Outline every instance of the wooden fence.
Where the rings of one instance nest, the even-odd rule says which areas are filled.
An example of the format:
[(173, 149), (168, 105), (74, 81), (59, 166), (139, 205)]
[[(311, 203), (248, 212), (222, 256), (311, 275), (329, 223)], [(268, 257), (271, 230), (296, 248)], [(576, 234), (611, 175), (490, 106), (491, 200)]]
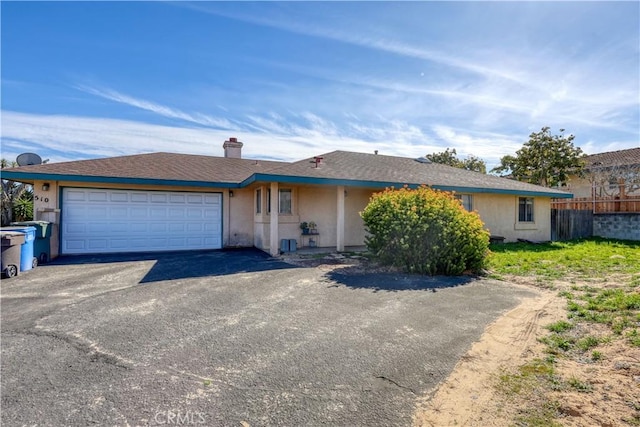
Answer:
[(615, 197), (595, 198), (597, 199), (589, 198), (555, 199), (551, 201), (551, 208), (558, 210), (588, 210), (594, 213), (619, 213), (623, 212), (636, 213), (640, 213), (640, 196), (632, 196), (634, 197), (619, 198)]
[(565, 209), (551, 209), (551, 241), (561, 241), (591, 237), (593, 234), (593, 219), (594, 215), (593, 211), (589, 209), (585, 210)]

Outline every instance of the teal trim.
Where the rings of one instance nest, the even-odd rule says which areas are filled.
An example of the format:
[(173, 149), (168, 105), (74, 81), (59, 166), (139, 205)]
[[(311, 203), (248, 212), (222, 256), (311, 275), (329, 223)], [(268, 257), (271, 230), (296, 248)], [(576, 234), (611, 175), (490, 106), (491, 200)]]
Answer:
[[(383, 189), (389, 187), (402, 188), (406, 183), (343, 179), (302, 176), (276, 175), (261, 173), (255, 173), (240, 183), (195, 181), (170, 180), (143, 178), (110, 177), (79, 175), (55, 174), (26, 173), (14, 171), (2, 172), (2, 179), (27, 180), (43, 180), (77, 182), (98, 183), (110, 183), (140, 185), (185, 186), (204, 188), (222, 188), (233, 189), (246, 187), (256, 182), (272, 182), (296, 184), (337, 185)], [(557, 198), (573, 198), (573, 193), (560, 193), (541, 191), (453, 186), (433, 185), (430, 187), (446, 191), (498, 194), (523, 195)], [(421, 184), (407, 184), (411, 188), (416, 188)]]
[[(326, 178), (262, 174), (254, 174), (240, 184), (240, 187), (245, 187), (255, 182), (264, 181), (268, 182), (291, 183), (305, 184), (328, 185), (338, 185), (375, 188), (385, 188), (390, 187), (401, 188), (406, 185), (411, 188), (416, 188), (423, 184), (409, 184), (394, 182), (388, 182), (357, 180)], [(525, 195), (556, 198), (572, 198), (574, 194), (568, 193), (559, 193), (540, 191), (472, 187), (432, 185), (429, 187), (445, 191), (453, 191), (461, 193), (485, 193), (494, 194)]]
[(23, 180), (41, 180), (79, 182), (100, 183), (110, 183), (140, 185), (186, 186), (209, 188), (240, 188), (239, 183), (177, 180), (168, 180), (148, 178), (107, 177), (103, 176), (74, 175), (62, 174), (34, 173), (11, 171), (2, 172), (2, 179)]
[(517, 190), (507, 189), (496, 189), (492, 188), (470, 187), (443, 186), (435, 185), (431, 187), (439, 190), (460, 193), (485, 193), (496, 194), (519, 195), (525, 195), (537, 197), (566, 198), (573, 198), (573, 193), (556, 193), (540, 191)]
[[(288, 183), (307, 184), (330, 185), (341, 185), (380, 188), (384, 188), (393, 186), (399, 188), (405, 184), (394, 182), (368, 181), (362, 180), (356, 180), (329, 178), (323, 178), (299, 176), (276, 175), (257, 173), (240, 183), (240, 187), (245, 187), (255, 182), (269, 182)], [(415, 187), (418, 185), (412, 185)]]

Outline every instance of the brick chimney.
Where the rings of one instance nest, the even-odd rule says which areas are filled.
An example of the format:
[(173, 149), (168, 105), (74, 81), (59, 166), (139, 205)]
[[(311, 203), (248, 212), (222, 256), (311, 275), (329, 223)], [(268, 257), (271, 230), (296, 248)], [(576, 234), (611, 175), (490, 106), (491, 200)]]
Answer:
[(228, 139), (230, 140), (225, 141), (223, 145), (224, 151), (224, 158), (241, 158), (241, 151), (243, 143), (238, 141), (236, 137), (232, 137)]

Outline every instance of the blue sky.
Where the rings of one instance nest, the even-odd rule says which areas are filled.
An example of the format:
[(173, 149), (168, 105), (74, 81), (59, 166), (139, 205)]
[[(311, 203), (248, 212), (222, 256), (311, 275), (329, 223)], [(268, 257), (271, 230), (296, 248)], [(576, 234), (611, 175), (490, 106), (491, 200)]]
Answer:
[(640, 147), (640, 3), (636, 2), (260, 2), (162, 2), (5, 2), (1, 3), (2, 93), (2, 156), (11, 160), (25, 150), (58, 161), (162, 151), (221, 156), (223, 141), (234, 135), (244, 142), (243, 156), (253, 158), (295, 160), (338, 149), (416, 157), (454, 147), (463, 156), (473, 154), (496, 166), (501, 156), (514, 153), (532, 133), (544, 126), (576, 135), (575, 143), (588, 153)]

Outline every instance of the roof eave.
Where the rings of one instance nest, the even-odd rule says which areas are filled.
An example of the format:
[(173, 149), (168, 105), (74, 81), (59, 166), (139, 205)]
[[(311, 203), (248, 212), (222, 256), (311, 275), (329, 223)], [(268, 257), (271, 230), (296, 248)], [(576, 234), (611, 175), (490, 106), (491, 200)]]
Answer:
[(428, 185), (432, 188), (438, 189), (444, 191), (453, 191), (463, 193), (479, 193), (500, 194), (521, 195), (539, 197), (562, 198), (572, 198), (573, 194), (565, 192), (544, 191), (509, 189), (455, 186), (433, 185), (426, 184), (377, 181), (328, 178), (265, 174), (261, 173), (256, 173), (240, 183), (239, 187), (245, 187), (253, 183), (262, 181), (283, 183), (300, 184), (333, 185), (339, 185), (363, 187), (376, 188), (385, 188), (390, 187), (401, 188), (407, 186), (414, 188), (424, 185)]
[[(255, 182), (274, 182), (295, 184), (328, 185), (340, 185), (381, 189), (391, 187), (401, 188), (406, 185), (412, 188), (427, 184), (345, 179), (302, 176), (279, 175), (264, 173), (255, 173), (241, 182), (216, 182), (185, 180), (173, 180), (149, 178), (116, 177), (66, 174), (21, 172), (17, 171), (6, 171), (2, 173), (2, 179), (9, 179), (21, 182), (32, 183), (36, 180), (122, 184), (143, 185), (186, 186), (205, 188), (244, 188)], [(522, 195), (538, 197), (565, 198), (573, 198), (573, 193), (560, 192), (474, 187), (435, 185), (429, 185), (433, 188), (445, 191), (453, 191), (461, 193), (480, 193), (499, 194)]]
[(2, 178), (21, 182), (32, 183), (36, 180), (45, 181), (57, 181), (80, 182), (121, 184), (142, 185), (188, 186), (192, 187), (211, 188), (239, 188), (239, 184), (234, 182), (216, 182), (185, 180), (173, 180), (150, 178), (118, 177), (64, 174), (46, 173), (36, 173), (12, 171), (2, 171)]

